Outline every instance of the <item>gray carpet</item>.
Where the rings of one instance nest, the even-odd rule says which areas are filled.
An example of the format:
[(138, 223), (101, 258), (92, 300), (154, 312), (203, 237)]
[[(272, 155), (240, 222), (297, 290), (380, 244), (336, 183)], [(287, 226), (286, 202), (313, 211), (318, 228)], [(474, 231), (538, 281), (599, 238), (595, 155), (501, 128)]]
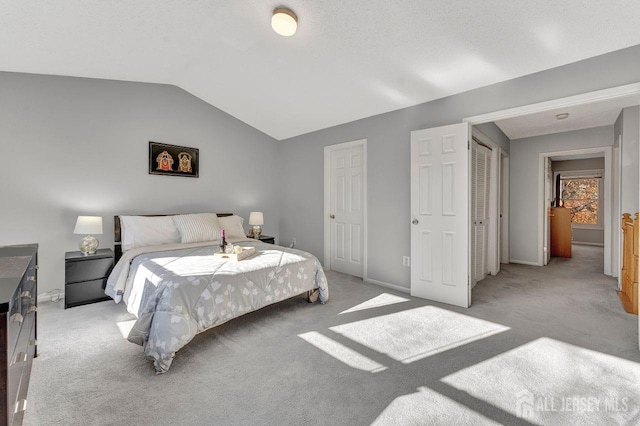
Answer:
[(64, 310), (59, 302), (42, 304), (39, 313), (38, 347), (40, 355), (34, 362), (25, 425), (126, 425), (291, 424), (400, 424), (640, 424), (640, 359), (637, 317), (623, 312), (615, 290), (615, 281), (602, 275), (602, 248), (574, 246), (574, 259), (556, 259), (546, 268), (504, 264), (500, 275), (482, 280), (473, 291), (474, 306), (467, 310), (429, 302), (336, 273), (328, 273), (332, 299), (326, 306), (308, 304), (299, 297), (245, 316), (199, 335), (178, 353), (169, 373), (156, 377), (152, 363), (144, 358), (141, 348), (122, 338), (132, 318), (122, 306), (106, 302)]

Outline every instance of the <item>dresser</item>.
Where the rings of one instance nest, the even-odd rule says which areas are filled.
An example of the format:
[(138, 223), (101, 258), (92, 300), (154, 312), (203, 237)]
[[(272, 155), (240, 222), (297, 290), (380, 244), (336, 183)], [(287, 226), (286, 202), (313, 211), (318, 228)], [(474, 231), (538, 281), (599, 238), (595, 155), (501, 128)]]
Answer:
[(562, 207), (552, 207), (550, 210), (550, 236), (551, 256), (557, 257), (572, 258), (572, 233), (571, 214), (570, 209)]
[(94, 254), (85, 255), (79, 251), (69, 252), (65, 253), (65, 309), (71, 307), (102, 301), (111, 299), (104, 292), (107, 279), (114, 265), (114, 252), (110, 249), (100, 249)]
[(37, 355), (37, 258), (38, 244), (0, 247), (0, 344), (3, 348), (0, 352), (0, 424), (21, 425), (27, 404), (27, 394), (33, 358)]

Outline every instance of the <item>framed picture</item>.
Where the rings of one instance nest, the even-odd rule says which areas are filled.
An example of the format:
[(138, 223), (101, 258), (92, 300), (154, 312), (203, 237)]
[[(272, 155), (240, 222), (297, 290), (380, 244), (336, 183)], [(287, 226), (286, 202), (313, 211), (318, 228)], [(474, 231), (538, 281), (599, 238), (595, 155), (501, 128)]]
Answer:
[(149, 141), (149, 174), (179, 176), (192, 177), (199, 178), (199, 149), (160, 143)]

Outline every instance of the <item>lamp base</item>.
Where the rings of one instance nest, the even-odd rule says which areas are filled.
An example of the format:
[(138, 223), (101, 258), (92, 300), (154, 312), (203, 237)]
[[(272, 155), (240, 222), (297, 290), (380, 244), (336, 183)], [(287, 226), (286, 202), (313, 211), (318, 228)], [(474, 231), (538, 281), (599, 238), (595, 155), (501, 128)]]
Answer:
[(84, 255), (95, 254), (96, 251), (99, 245), (98, 239), (90, 235), (86, 235), (79, 243), (79, 249)]
[(260, 225), (254, 225), (252, 229), (252, 232), (253, 238), (258, 239), (262, 232), (262, 229)]

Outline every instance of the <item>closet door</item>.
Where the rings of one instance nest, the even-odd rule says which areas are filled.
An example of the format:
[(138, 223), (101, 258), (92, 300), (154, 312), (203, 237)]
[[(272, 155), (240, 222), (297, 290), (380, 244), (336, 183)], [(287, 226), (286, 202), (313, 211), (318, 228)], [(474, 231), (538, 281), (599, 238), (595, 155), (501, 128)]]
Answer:
[(479, 145), (474, 141), (472, 145), (472, 165), (471, 169), (472, 177), (472, 245), (472, 267), (474, 284), (478, 281), (482, 280), (487, 274), (488, 231), (489, 193), (490, 166), (491, 150)]

